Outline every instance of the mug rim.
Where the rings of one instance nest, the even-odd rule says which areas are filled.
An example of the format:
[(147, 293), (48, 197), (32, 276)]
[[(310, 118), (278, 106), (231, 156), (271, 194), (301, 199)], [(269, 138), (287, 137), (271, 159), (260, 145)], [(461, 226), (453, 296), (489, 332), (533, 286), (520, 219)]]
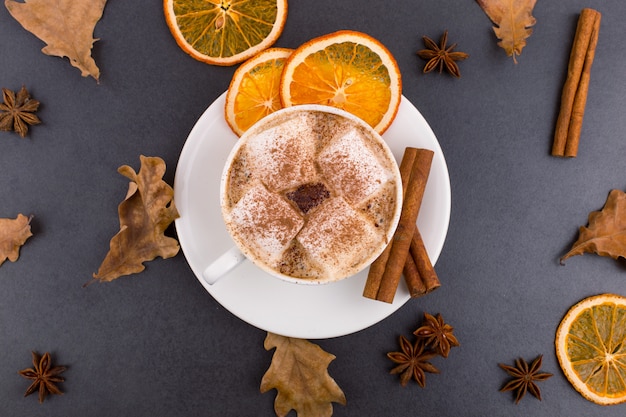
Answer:
[[(342, 109), (336, 107), (318, 104), (301, 104), (280, 109), (258, 120), (239, 137), (225, 161), (220, 181), (220, 207), (223, 221), (229, 235), (237, 247), (253, 264), (274, 277), (292, 283), (303, 285), (324, 285), (342, 281), (369, 267), (384, 250), (393, 238), (398, 225), (403, 204), (403, 196), (402, 183), (398, 163), (390, 148), (382, 136), (377, 132), (366, 122), (357, 116)], [(242, 146), (246, 144), (249, 137), (257, 133), (260, 127), (285, 114), (301, 112), (319, 112), (332, 114), (346, 118), (365, 129), (372, 137), (382, 145), (383, 151), (392, 162), (393, 177), (396, 181), (396, 204), (390, 227), (385, 236), (385, 244), (382, 244), (363, 261), (358, 269), (353, 271), (348, 275), (330, 279), (321, 278), (317, 279), (305, 278), (300, 278), (281, 273), (268, 265), (252, 253), (250, 249), (241, 243), (240, 239), (236, 238), (225, 218), (226, 194), (226, 184), (229, 177), (232, 163)]]

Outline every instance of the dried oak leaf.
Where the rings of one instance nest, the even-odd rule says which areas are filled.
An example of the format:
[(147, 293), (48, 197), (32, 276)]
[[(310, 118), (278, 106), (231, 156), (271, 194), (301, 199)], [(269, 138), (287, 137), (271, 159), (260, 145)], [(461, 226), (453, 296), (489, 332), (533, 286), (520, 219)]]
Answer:
[(536, 19), (531, 15), (537, 0), (476, 0), (479, 5), (495, 25), (493, 29), (497, 37), (501, 41), (497, 44), (505, 50), (508, 56), (512, 56), (515, 63), (517, 63), (516, 56), (521, 54), (523, 48), (526, 44), (526, 40), (532, 33), (531, 27), (536, 24)]
[(609, 194), (605, 204), (601, 211), (594, 211), (589, 214), (588, 223), (587, 227), (581, 226), (579, 230), (579, 236), (577, 241), (573, 245), (570, 251), (560, 259), (561, 263), (565, 260), (573, 256), (588, 253), (595, 253), (601, 256), (608, 256), (614, 259), (621, 257), (626, 258), (626, 193), (620, 190), (612, 190)]
[(126, 198), (118, 207), (118, 211), (120, 222), (120, 231), (110, 240), (110, 249), (99, 269), (88, 284), (96, 280), (103, 282), (109, 282), (121, 276), (140, 272), (145, 269), (143, 262), (152, 260), (159, 256), (165, 259), (175, 256), (178, 252), (180, 247), (177, 240), (164, 235), (165, 230), (179, 216), (173, 200), (174, 191), (162, 178), (166, 169), (165, 162), (159, 157), (146, 157), (141, 155), (141, 168), (137, 174), (131, 167), (126, 165), (119, 167), (118, 172), (131, 180)]
[(99, 79), (100, 71), (90, 54), (93, 44), (97, 39), (92, 38), (95, 26), (102, 16), (106, 0), (26, 0), (22, 2), (11, 0), (5, 0), (5, 6), (13, 17), (27, 30), (32, 33), (47, 44), (42, 50), (44, 54), (53, 56), (68, 57), (72, 66), (80, 69), (83, 77), (90, 75), (95, 79)]
[(0, 218), (0, 266), (7, 259), (12, 262), (15, 262), (19, 257), (19, 252), (20, 248), (32, 234), (30, 224), (32, 217), (28, 217), (20, 213), (15, 219)]
[(345, 395), (328, 373), (327, 368), (335, 356), (322, 350), (319, 346), (303, 339), (285, 337), (268, 332), (264, 345), (266, 350), (276, 349), (274, 353), (270, 367), (263, 376), (260, 389), (262, 393), (274, 388), (278, 391), (275, 401), (275, 411), (278, 417), (285, 417), (293, 408), (297, 413), (298, 417), (319, 417), (332, 416), (333, 410), (331, 402), (335, 402), (345, 405), (346, 401)]

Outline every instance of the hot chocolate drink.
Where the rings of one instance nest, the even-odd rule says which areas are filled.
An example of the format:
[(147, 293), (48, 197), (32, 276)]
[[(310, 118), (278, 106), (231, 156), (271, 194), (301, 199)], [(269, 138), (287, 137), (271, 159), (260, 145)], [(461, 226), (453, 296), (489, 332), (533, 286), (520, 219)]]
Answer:
[(401, 184), (397, 165), (391, 153), (380, 137), (359, 120), (334, 109), (330, 112), (324, 106), (303, 106), (302, 111), (294, 108), (269, 115), (244, 134), (231, 155), (224, 174), (222, 196), (222, 211), (227, 228), (242, 252), (253, 261), (271, 273), (303, 280), (335, 281), (357, 273), (372, 262), (386, 246), (396, 227), (401, 203)]

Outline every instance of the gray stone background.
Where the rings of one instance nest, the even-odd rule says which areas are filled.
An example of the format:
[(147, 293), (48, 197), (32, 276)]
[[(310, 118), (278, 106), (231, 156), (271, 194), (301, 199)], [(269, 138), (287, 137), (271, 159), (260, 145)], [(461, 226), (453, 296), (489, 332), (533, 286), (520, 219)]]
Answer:
[[(379, 39), (395, 55), (403, 75), (403, 93), (425, 116), (443, 148), (451, 178), (452, 212), (447, 240), (436, 266), (443, 287), (426, 297), (409, 301), (393, 315), (371, 327), (348, 336), (316, 341), (323, 349), (337, 356), (328, 369), (347, 397), (347, 406), (334, 404), (334, 416), (624, 416), (626, 405), (603, 407), (588, 402), (573, 389), (560, 371), (553, 348), (556, 327), (569, 307), (585, 297), (604, 292), (626, 294), (625, 262), (589, 255), (574, 257), (561, 267), (558, 260), (572, 244), (590, 211), (601, 209), (611, 188), (625, 189), (624, 160), (626, 153), (626, 56), (623, 52), (626, 6), (622, 0), (538, 1), (533, 12), (538, 22), (516, 66), (497, 45), (491, 23), (475, 1), (432, 0), (364, 1), (292, 0), (284, 32), (276, 46), (293, 48), (314, 37), (341, 29), (361, 30)], [(205, 291), (191, 271), (182, 253), (172, 259), (152, 261), (143, 273), (82, 289), (107, 253), (109, 240), (118, 230), (117, 206), (126, 193), (127, 180), (115, 171), (124, 163), (139, 169), (139, 154), (162, 157), (169, 167), (164, 179), (172, 185), (178, 158), (189, 131), (208, 105), (227, 89), (235, 67), (214, 67), (195, 61), (177, 47), (164, 21), (161, 1), (110, 1), (95, 29), (93, 55), (102, 72), (99, 84), (72, 68), (66, 60), (41, 54), (42, 42), (22, 27), (0, 6), (0, 85), (17, 91), (23, 83), (42, 104), (39, 114), (44, 123), (31, 129), (27, 138), (0, 131), (0, 218), (33, 213), (33, 237), (23, 246), (19, 261), (0, 266), (0, 416), (272, 416), (275, 392), (260, 394), (259, 385), (273, 354), (263, 349), (264, 332), (236, 318)], [(549, 156), (558, 108), (578, 14), (583, 7), (597, 8), (603, 15), (578, 157), (565, 160)], [(462, 346), (453, 349), (448, 359), (433, 360), (442, 373), (428, 376), (425, 390), (412, 383), (402, 389), (385, 354), (398, 349), (397, 336), (413, 331), (424, 312), (439, 313), (453, 326)], [(16, 371), (30, 365), (30, 350), (51, 351), (56, 363), (68, 366), (63, 396), (51, 396), (40, 406), (35, 396), (21, 397), (28, 384)], [(511, 395), (497, 392), (508, 379), (497, 363), (512, 363), (518, 356), (530, 360), (543, 353), (543, 370), (555, 375), (540, 385), (543, 402), (529, 396), (516, 406)], [(424, 63), (414, 54), (422, 46), (422, 34), (437, 39), (445, 31), (470, 58), (460, 64), (462, 78), (421, 73)]]

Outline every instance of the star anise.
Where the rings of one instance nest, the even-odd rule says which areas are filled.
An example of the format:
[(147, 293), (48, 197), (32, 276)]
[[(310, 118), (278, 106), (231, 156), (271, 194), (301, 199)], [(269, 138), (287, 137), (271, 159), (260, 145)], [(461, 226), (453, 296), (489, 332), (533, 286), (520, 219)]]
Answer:
[(453, 50), (457, 45), (456, 43), (448, 47), (446, 46), (447, 42), (448, 31), (446, 30), (443, 34), (440, 40), (440, 45), (437, 45), (433, 40), (426, 36), (423, 36), (424, 43), (427, 49), (424, 49), (417, 52), (417, 55), (421, 58), (428, 61), (423, 70), (424, 74), (430, 72), (437, 67), (439, 68), (439, 73), (441, 73), (444, 67), (449, 73), (458, 78), (461, 76), (459, 68), (455, 61), (459, 61), (467, 59), (469, 55), (463, 52), (453, 52)]
[(28, 131), (28, 125), (34, 125), (42, 122), (34, 113), (38, 109), (40, 102), (31, 98), (29, 93), (23, 85), (17, 95), (12, 91), (3, 87), (2, 90), (4, 103), (0, 103), (0, 130), (5, 131), (16, 131), (23, 139)]
[(414, 335), (425, 340), (425, 344), (438, 352), (442, 357), (447, 358), (452, 347), (460, 345), (457, 339), (453, 333), (453, 327), (445, 322), (439, 313), (436, 317), (424, 312), (424, 324), (415, 331)]
[(439, 373), (438, 369), (428, 361), (438, 355), (431, 351), (425, 349), (424, 342), (418, 339), (415, 344), (411, 344), (402, 334), (399, 339), (401, 352), (391, 352), (387, 354), (388, 358), (398, 365), (390, 371), (391, 375), (400, 373), (401, 386), (406, 386), (410, 379), (414, 378), (420, 387), (425, 387), (425, 372), (432, 373)]
[(54, 394), (63, 395), (62, 391), (54, 384), (59, 382), (63, 382), (64, 378), (58, 376), (68, 368), (61, 366), (53, 367), (49, 353), (47, 352), (41, 357), (34, 351), (32, 352), (33, 364), (33, 368), (28, 368), (17, 372), (22, 376), (33, 381), (26, 391), (25, 396), (27, 396), (38, 390), (39, 398), (39, 402), (42, 403), (48, 394)]
[(498, 365), (513, 378), (501, 388), (500, 392), (512, 391), (516, 391), (516, 396), (515, 403), (517, 404), (523, 398), (527, 391), (540, 400), (541, 396), (540, 390), (534, 381), (542, 381), (549, 378), (553, 375), (549, 373), (540, 372), (542, 361), (542, 355), (539, 355), (530, 365), (522, 358), (517, 359), (514, 367), (502, 364)]

